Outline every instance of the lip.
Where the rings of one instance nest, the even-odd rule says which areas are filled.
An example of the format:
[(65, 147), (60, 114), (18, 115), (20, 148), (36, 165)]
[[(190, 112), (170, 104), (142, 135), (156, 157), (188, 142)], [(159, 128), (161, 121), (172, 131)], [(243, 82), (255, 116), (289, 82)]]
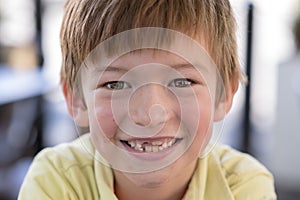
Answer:
[[(159, 138), (145, 138), (147, 139), (139, 138), (134, 138), (127, 140), (120, 140), (119, 143), (120, 143), (122, 148), (133, 156), (139, 159), (149, 161), (153, 161), (162, 159), (170, 155), (175, 151), (176, 147), (182, 143), (183, 138), (165, 137), (161, 137)], [(136, 150), (128, 146), (129, 145), (124, 142), (127, 141), (132, 141), (136, 140), (141, 141), (148, 141), (150, 142), (158, 140), (163, 140), (166, 139), (176, 139), (175, 143), (171, 146), (165, 149), (161, 150), (157, 152), (142, 152), (138, 150)]]

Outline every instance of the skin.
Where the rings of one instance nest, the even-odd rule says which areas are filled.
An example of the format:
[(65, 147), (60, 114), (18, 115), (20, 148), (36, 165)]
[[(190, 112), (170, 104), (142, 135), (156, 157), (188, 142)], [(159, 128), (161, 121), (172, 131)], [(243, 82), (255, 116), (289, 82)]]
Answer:
[[(161, 51), (143, 50), (138, 53), (131, 53), (121, 56), (111, 64), (109, 70), (97, 72), (97, 68), (92, 68), (82, 72), (83, 98), (75, 95), (64, 86), (64, 91), (69, 111), (78, 125), (90, 127), (92, 141), (98, 151), (106, 158), (116, 157), (116, 160), (112, 160), (112, 165), (115, 181), (115, 193), (119, 199), (181, 199), (185, 192), (197, 164), (197, 158), (208, 142), (211, 135), (213, 122), (222, 120), (231, 107), (233, 96), (236, 90), (235, 84), (226, 90), (226, 95), (216, 106), (215, 102), (216, 80), (213, 70), (206, 73), (194, 67), (184, 59), (174, 54)], [(156, 152), (149, 153), (132, 151), (121, 142), (138, 139), (148, 140), (178, 138), (179, 140), (168, 153)], [(127, 155), (130, 162), (117, 163), (123, 156), (122, 152)], [(146, 156), (150, 154), (151, 160)], [(147, 166), (141, 166), (147, 162)]]

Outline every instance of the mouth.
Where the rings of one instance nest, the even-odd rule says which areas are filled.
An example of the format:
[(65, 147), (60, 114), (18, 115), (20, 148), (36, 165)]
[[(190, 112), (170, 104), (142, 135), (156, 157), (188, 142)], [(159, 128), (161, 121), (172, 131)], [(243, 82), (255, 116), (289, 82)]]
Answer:
[(120, 140), (126, 147), (136, 152), (143, 153), (154, 153), (158, 152), (163, 151), (172, 147), (178, 143), (183, 139), (181, 138), (160, 138), (156, 139), (140, 139), (124, 140)]

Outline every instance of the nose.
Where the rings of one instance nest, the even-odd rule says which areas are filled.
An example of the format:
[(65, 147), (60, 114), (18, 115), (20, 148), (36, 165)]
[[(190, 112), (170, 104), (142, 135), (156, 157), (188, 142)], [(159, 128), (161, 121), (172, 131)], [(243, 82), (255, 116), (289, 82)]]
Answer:
[(129, 113), (132, 121), (136, 124), (140, 126), (144, 126), (155, 127), (163, 124), (167, 121), (171, 119), (174, 114), (173, 103), (175, 96), (165, 87), (161, 85), (152, 83), (150, 84), (144, 85), (138, 88), (133, 94), (130, 99), (129, 106)]

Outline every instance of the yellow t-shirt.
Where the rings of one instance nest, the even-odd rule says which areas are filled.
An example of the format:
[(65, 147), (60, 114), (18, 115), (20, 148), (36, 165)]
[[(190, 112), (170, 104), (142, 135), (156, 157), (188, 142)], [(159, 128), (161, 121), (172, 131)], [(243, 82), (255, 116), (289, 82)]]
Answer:
[[(40, 152), (35, 158), (26, 176), (20, 191), (18, 199), (35, 200), (46, 200), (50, 199), (57, 200), (67, 199), (74, 200), (78, 199), (85, 200), (95, 200), (99, 199), (104, 200), (118, 200), (114, 193), (113, 178), (113, 173), (111, 168), (99, 161), (100, 157), (90, 141), (90, 135), (86, 134), (73, 142), (72, 143), (59, 145), (53, 148), (48, 148)], [(211, 153), (206, 157), (202, 159), (198, 159), (198, 165), (188, 186), (184, 199), (189, 200), (254, 200), (269, 200), (276, 199), (273, 177), (264, 166), (247, 154), (243, 154), (223, 145), (217, 145)]]

